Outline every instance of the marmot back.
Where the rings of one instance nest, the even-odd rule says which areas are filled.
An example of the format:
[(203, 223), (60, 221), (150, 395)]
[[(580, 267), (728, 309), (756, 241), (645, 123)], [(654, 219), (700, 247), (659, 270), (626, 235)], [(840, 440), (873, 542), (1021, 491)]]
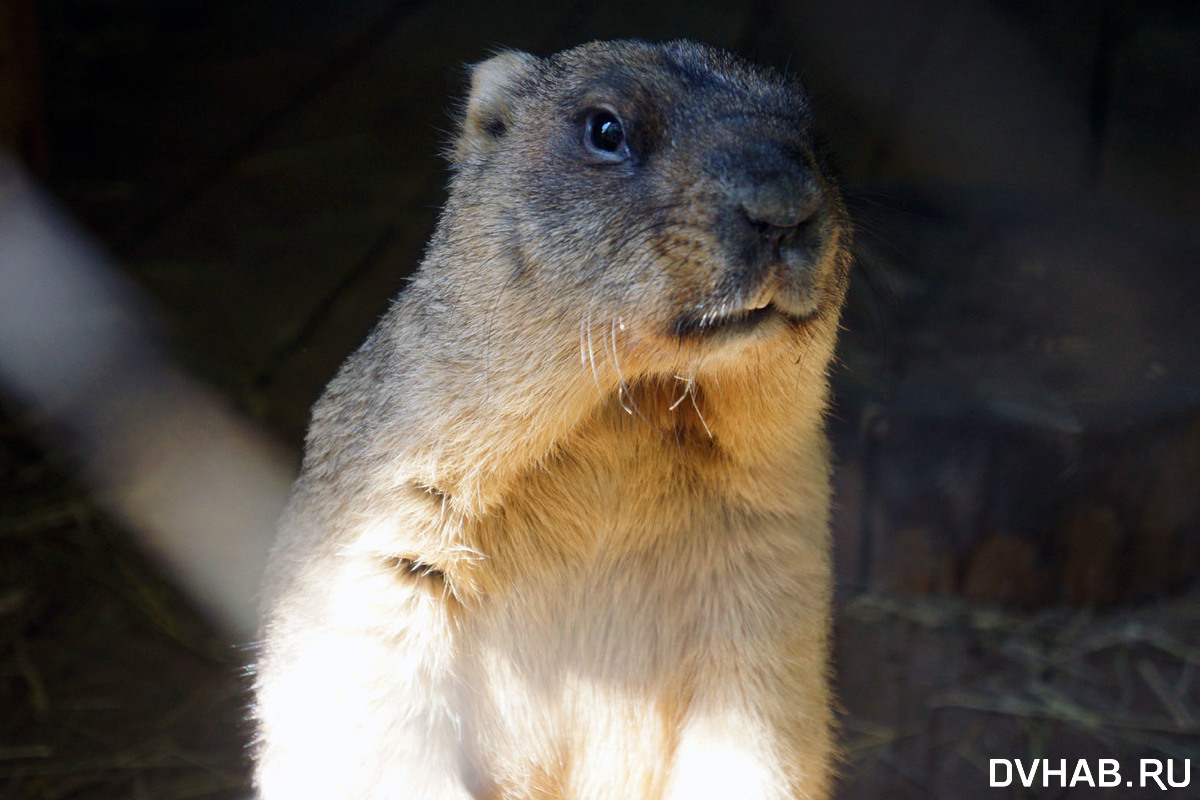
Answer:
[(258, 678), (259, 786), (263, 798), (817, 797), (828, 794), (831, 714), (827, 678), (829, 600), (828, 455), (821, 424), (838, 315), (848, 281), (847, 230), (841, 199), (814, 151), (808, 100), (795, 80), (697, 43), (590, 43), (544, 59), (508, 51), (476, 66), (459, 133), (450, 151), (453, 173), (448, 200), (419, 272), (360, 350), (348, 360), (314, 409), (304, 461), (273, 557)]

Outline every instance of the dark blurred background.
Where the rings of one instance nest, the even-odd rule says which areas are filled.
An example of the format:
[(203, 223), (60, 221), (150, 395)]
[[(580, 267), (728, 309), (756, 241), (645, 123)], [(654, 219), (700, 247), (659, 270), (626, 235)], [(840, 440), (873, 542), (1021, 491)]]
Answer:
[[(233, 426), (279, 443), (284, 471), (294, 465), (311, 402), (416, 265), (444, 194), (445, 166), (438, 158), (466, 79), (460, 67), (506, 45), (542, 54), (598, 37), (697, 38), (802, 74), (856, 218), (858, 260), (836, 375), (831, 429), (838, 456), (836, 660), (844, 712), (844, 798), (1007, 797), (1068, 798), (1159, 796), (1135, 785), (1138, 758), (1200, 762), (1200, 139), (1200, 4), (1165, 0), (737, 2), (422, 2), (406, 0), (0, 0), (0, 141), (99, 245), (138, 318), (132, 324), (161, 369), (194, 376)], [(104, 467), (87, 429), (37, 394), (10, 387), (0, 415), (0, 797), (24, 798), (243, 797), (247, 781), (243, 637), (220, 609), (253, 609), (246, 583), (207, 603), (179, 550), (129, 507), (145, 473)], [(1119, 758), (1134, 788), (1046, 787), (988, 789), (990, 758), (1050, 759)], [(90, 391), (154, 397), (157, 411), (194, 407), (140, 366), (88, 385)], [(48, 321), (36, 336), (53, 346), (77, 327)], [(0, 273), (0, 290), (17, 309), (16, 283)], [(249, 543), (248, 574), (266, 543)], [(115, 499), (111, 472), (131, 477)], [(127, 397), (114, 407), (133, 415), (141, 407)]]

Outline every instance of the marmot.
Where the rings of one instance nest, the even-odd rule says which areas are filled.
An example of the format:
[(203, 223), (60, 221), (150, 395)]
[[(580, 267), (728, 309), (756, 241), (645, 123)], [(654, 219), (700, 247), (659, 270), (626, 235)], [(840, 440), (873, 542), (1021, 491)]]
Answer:
[(828, 369), (848, 278), (848, 228), (843, 203), (814, 148), (809, 102), (796, 79), (698, 43), (590, 43), (543, 59), (510, 50), (477, 65), (454, 143), (449, 196), (419, 271), (314, 406), (302, 469), (284, 518), (268, 581), (263, 650), (257, 669), (257, 784), (263, 800), (530, 798), (823, 798), (830, 792), (831, 706), (828, 675), (831, 575), (828, 533), (829, 455), (823, 429)]

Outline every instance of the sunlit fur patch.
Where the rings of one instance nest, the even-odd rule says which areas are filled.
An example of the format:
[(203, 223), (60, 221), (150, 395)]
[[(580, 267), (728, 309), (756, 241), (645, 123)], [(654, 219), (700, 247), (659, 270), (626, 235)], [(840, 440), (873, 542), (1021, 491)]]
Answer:
[(683, 733), (676, 757), (674, 775), (665, 795), (670, 800), (703, 800), (733, 797), (770, 797), (775, 795), (775, 788), (786, 783), (784, 777), (769, 766), (770, 761), (762, 758), (766, 737), (758, 725), (730, 710), (719, 713), (706, 714), (690, 721)]

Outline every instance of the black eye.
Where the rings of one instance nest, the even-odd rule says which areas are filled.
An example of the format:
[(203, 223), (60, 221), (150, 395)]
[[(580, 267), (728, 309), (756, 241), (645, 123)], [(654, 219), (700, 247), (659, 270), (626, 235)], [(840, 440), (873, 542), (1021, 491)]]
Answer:
[(586, 121), (585, 142), (589, 150), (601, 160), (608, 162), (624, 161), (629, 155), (625, 132), (620, 118), (608, 109), (597, 109), (589, 113)]
[(589, 120), (588, 140), (595, 149), (610, 153), (619, 151), (624, 142), (624, 132), (619, 119), (612, 112), (602, 111), (593, 114)]

